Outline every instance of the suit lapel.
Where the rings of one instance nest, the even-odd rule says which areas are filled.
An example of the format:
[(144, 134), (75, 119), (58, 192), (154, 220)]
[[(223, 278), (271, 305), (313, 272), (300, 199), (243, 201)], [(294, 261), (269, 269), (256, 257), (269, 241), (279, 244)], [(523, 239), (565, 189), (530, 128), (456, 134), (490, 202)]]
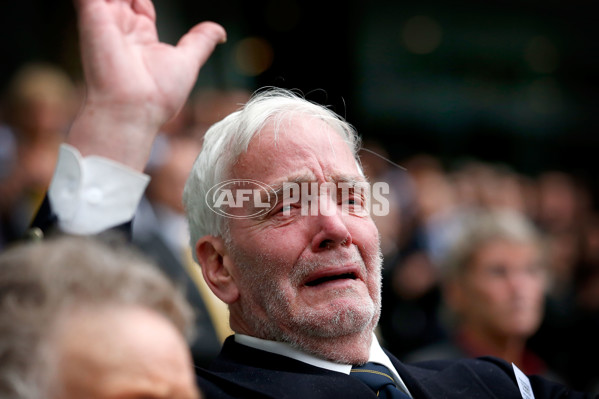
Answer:
[[(248, 347), (235, 342), (233, 335), (225, 341), (221, 353), (208, 370), (199, 370), (200, 386), (205, 390), (210, 391), (211, 386), (210, 382), (215, 382), (221, 389), (225, 386), (230, 397), (300, 398), (321, 399), (350, 397), (365, 399), (376, 398), (374, 392), (358, 380), (345, 374), (316, 367), (293, 359)], [(202, 377), (208, 381), (208, 385), (202, 381)]]
[(467, 359), (448, 361), (440, 361), (424, 362), (416, 365), (405, 365), (392, 356), (392, 361), (400, 375), (415, 399), (431, 399), (435, 398), (454, 399), (522, 399), (517, 387), (511, 380), (508, 373), (501, 373), (497, 364), (483, 359)]

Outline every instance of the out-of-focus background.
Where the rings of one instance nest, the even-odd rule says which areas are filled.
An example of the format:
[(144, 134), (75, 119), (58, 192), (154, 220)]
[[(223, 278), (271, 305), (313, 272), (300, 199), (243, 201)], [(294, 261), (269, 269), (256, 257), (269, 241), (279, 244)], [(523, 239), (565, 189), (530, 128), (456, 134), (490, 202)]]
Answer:
[[(363, 152), (364, 168), (371, 179), (389, 181), (393, 189), (391, 215), (379, 222), (391, 295), (383, 306), (394, 311), (383, 315), (385, 341), (399, 357), (451, 335), (439, 317), (441, 298), (439, 262), (447, 253), (459, 213), (466, 208), (506, 208), (520, 212), (542, 232), (550, 277), (544, 323), (528, 344), (562, 380), (579, 389), (597, 389), (599, 313), (599, 167), (599, 100), (597, 95), (599, 63), (599, 26), (592, 1), (394, 1), (342, 2), (283, 0), (223, 0), (217, 1), (155, 0), (160, 38), (172, 44), (195, 23), (209, 19), (223, 24), (228, 33), (228, 43), (219, 46), (203, 70), (187, 107), (165, 129), (148, 172), (164, 173), (168, 151), (182, 146), (168, 142), (172, 137), (199, 138), (208, 126), (245, 101), (250, 92), (267, 85), (301, 90), (310, 100), (329, 105), (356, 126), (370, 152)], [(22, 235), (50, 179), (56, 158), (56, 149), (75, 113), (83, 92), (74, 11), (70, 1), (18, 0), (0, 5), (0, 190), (0, 248)], [(160, 193), (173, 193), (173, 187), (149, 191), (149, 197), (176, 204), (179, 198), (162, 198)], [(165, 182), (180, 182), (170, 176)]]
[[(591, 1), (440, 1), (396, 2), (389, 1), (345, 2), (282, 0), (256, 1), (224, 0), (213, 2), (174, 0), (156, 0), (160, 36), (166, 41), (173, 42), (194, 23), (206, 19), (216, 20), (225, 26), (229, 34), (229, 42), (219, 48), (203, 72), (199, 84), (203, 86), (255, 88), (270, 85), (301, 89), (305, 94), (316, 90), (314, 100), (330, 103), (356, 125), (364, 136), (382, 138), (394, 155), (401, 157), (416, 151), (434, 152), (446, 157), (461, 155), (480, 156), (490, 160), (506, 161), (528, 172), (535, 172), (548, 166), (570, 168), (591, 173), (599, 140), (595, 133), (599, 125), (597, 113), (598, 28)], [(4, 2), (0, 16), (0, 87), (5, 88), (11, 76), (22, 63), (33, 60), (51, 61), (66, 69), (75, 79), (80, 75), (72, 6), (68, 0)]]

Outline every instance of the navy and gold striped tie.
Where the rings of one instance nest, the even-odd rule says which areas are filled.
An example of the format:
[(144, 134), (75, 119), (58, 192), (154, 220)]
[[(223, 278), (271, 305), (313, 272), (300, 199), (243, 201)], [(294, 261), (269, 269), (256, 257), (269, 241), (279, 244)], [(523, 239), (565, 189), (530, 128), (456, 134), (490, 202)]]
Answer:
[(410, 397), (399, 389), (397, 387), (389, 369), (382, 365), (374, 363), (367, 363), (362, 366), (354, 366), (351, 371), (351, 375), (359, 379), (367, 385), (376, 393), (378, 397), (388, 399), (410, 399)]

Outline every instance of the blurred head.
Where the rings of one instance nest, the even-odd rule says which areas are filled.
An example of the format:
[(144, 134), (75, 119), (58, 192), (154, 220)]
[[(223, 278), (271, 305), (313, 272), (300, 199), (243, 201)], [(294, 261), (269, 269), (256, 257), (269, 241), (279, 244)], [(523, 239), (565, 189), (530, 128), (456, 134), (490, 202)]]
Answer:
[(185, 137), (172, 137), (166, 136), (160, 141), (161, 145), (156, 146), (158, 154), (155, 156), (156, 160), (146, 172), (151, 176), (151, 180), (148, 186), (147, 195), (152, 202), (160, 204), (173, 210), (179, 213), (184, 213), (182, 198), (184, 187), (195, 160), (201, 149), (201, 145), (197, 140)]
[(28, 141), (54, 137), (62, 138), (76, 112), (77, 96), (75, 86), (65, 71), (54, 65), (42, 63), (32, 63), (23, 66), (12, 79), (6, 92), (7, 112), (6, 118), (8, 122), (17, 132), (21, 139)]
[(449, 180), (448, 176), (439, 159), (433, 156), (426, 154), (418, 154), (405, 161), (405, 165), (415, 184), (416, 196), (416, 203), (420, 219), (422, 219), (422, 223), (426, 223), (431, 220), (451, 214), (455, 206), (455, 189)]
[[(77, 95), (75, 86), (65, 71), (54, 65), (43, 63), (30, 63), (22, 66), (11, 79), (4, 95), (4, 102), (5, 119), (16, 145), (14, 149), (10, 174), (12, 189), (10, 195), (18, 199), (22, 205), (32, 201), (31, 207), (35, 209), (41, 201), (40, 197), (47, 188), (51, 180), (58, 156), (58, 147), (65, 137), (68, 127), (76, 113)], [(22, 216), (27, 220), (30, 215), (26, 214)]]
[(555, 171), (547, 171), (538, 176), (538, 217), (540, 226), (545, 230), (552, 233), (558, 233), (579, 228), (588, 215), (589, 203), (589, 196), (585, 183), (575, 176), (563, 172)]
[(43, 242), (19, 245), (4, 252), (0, 257), (0, 357), (3, 371), (0, 380), (0, 395), (4, 398), (107, 398), (168, 397), (186, 399), (198, 398), (190, 355), (184, 336), (190, 334), (192, 314), (190, 307), (168, 279), (144, 259), (124, 248), (117, 248), (85, 238), (64, 237)]
[[(203, 148), (186, 186), (184, 197), (191, 228), (191, 239), (206, 280), (216, 295), (229, 305), (233, 331), (262, 338), (287, 342), (301, 349), (332, 360), (356, 363), (367, 358), (373, 329), (378, 319), (380, 303), (380, 256), (378, 234), (370, 215), (357, 209), (363, 198), (353, 192), (355, 185), (366, 181), (356, 160), (357, 136), (351, 126), (326, 108), (309, 102), (285, 91), (276, 90), (257, 95), (242, 109), (213, 126), (206, 134)], [(258, 182), (278, 190), (287, 182), (318, 186), (310, 191), (319, 207), (326, 205), (332, 212), (303, 213), (297, 203), (290, 203), (283, 194), (268, 212), (257, 217), (251, 217), (251, 206), (241, 208), (228, 218), (216, 215), (206, 204), (206, 195), (211, 187), (228, 179)], [(346, 203), (342, 203), (318, 188), (326, 183), (334, 185), (342, 181), (350, 187)]]
[(521, 214), (509, 211), (478, 211), (471, 214), (465, 219), (463, 231), (451, 250), (446, 263), (443, 267), (445, 291), (448, 305), (455, 314), (459, 325), (470, 331), (497, 339), (516, 338), (528, 338), (536, 331), (542, 318), (545, 292), (547, 283), (546, 268), (541, 255), (541, 243), (533, 225)]
[(515, 172), (508, 166), (501, 164), (493, 164), (470, 160), (464, 162), (451, 172), (452, 183), (455, 187), (459, 203), (464, 206), (480, 206), (488, 208), (505, 208), (525, 213), (531, 212), (530, 203), (534, 198), (530, 198), (532, 187), (532, 183), (526, 177)]

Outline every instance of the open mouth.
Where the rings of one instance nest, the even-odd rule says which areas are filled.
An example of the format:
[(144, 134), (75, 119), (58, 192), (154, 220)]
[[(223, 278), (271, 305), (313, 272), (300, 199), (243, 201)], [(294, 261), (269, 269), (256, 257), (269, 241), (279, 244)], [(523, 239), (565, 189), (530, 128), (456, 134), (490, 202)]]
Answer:
[(331, 275), (319, 277), (309, 281), (304, 284), (307, 286), (312, 287), (329, 282), (339, 280), (343, 280), (347, 279), (356, 280), (357, 278), (356, 273), (342, 273), (344, 274)]

